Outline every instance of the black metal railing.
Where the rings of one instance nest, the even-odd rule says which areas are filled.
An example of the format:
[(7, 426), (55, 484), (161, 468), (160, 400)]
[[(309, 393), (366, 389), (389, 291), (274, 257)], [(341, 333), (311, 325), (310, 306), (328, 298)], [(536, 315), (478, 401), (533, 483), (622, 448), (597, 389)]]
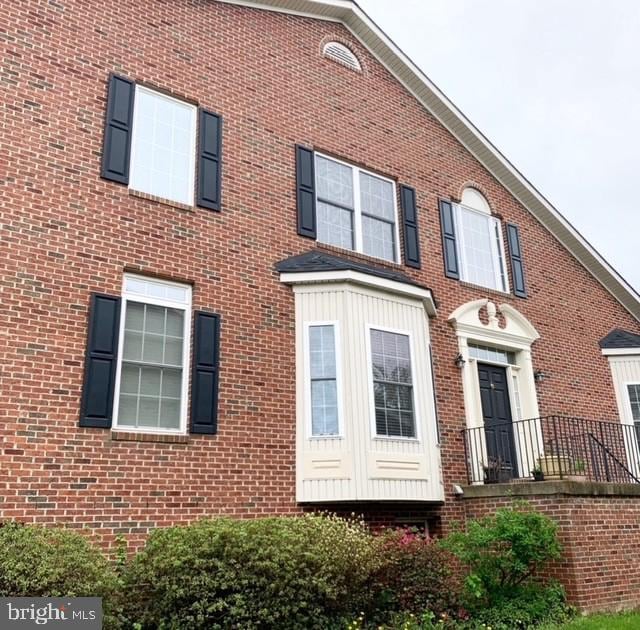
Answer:
[(573, 480), (621, 483), (640, 483), (640, 436), (634, 426), (622, 424), (616, 421), (609, 422), (562, 416), (549, 416), (504, 424), (494, 424), (463, 430), (468, 483), (503, 483), (518, 480), (542, 480), (569, 479)]

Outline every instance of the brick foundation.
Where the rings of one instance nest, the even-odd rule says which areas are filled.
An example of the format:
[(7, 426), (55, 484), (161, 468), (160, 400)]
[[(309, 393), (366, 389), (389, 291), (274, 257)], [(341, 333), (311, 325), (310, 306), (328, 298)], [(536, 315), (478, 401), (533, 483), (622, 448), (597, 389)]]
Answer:
[(465, 494), (461, 500), (467, 519), (490, 514), (498, 508), (511, 504), (515, 498), (522, 498), (558, 523), (560, 540), (563, 546), (563, 559), (551, 567), (551, 574), (564, 584), (570, 601), (583, 612), (612, 611), (637, 608), (640, 604), (640, 487), (624, 485), (581, 483), (567, 481), (471, 487), (464, 488)]

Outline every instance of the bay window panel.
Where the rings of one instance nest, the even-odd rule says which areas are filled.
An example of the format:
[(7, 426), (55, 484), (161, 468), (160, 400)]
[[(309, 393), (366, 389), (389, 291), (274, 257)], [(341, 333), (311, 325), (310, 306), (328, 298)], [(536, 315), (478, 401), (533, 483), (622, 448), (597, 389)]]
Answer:
[(640, 424), (640, 384), (632, 384), (628, 386), (628, 393), (631, 406), (632, 413), (632, 417), (635, 423)]
[(338, 435), (339, 431), (337, 382), (337, 367), (335, 329), (333, 325), (309, 326), (309, 357), (311, 388), (312, 436), (329, 436)]
[(371, 330), (372, 373), (373, 379), (376, 431), (379, 436), (412, 438), (416, 436), (409, 337), (405, 335), (377, 330)]

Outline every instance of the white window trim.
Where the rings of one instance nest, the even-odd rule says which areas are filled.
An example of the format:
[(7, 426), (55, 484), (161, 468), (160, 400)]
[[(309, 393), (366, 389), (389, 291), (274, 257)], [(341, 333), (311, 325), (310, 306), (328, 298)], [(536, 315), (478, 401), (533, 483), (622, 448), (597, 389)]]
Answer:
[[(158, 91), (136, 84), (135, 89), (133, 119), (131, 141), (131, 148), (129, 160), (129, 181), (133, 180), (133, 169), (136, 162), (138, 150), (138, 144), (136, 130), (138, 124), (139, 110), (138, 105), (139, 101), (138, 96), (138, 92), (145, 92), (152, 95), (180, 105), (189, 107), (191, 111), (191, 125), (192, 131), (189, 148), (189, 197), (188, 201), (166, 198), (167, 200), (188, 205), (193, 206), (195, 202), (195, 183), (196, 139), (198, 131), (197, 126), (197, 107), (190, 103), (170, 96)], [(150, 194), (161, 198), (165, 198), (161, 196), (134, 188), (129, 183), (128, 188), (137, 192), (144, 194)]]
[(635, 386), (640, 387), (640, 382), (636, 381), (627, 381), (623, 383), (625, 402), (629, 415), (628, 417), (634, 426), (637, 422), (640, 426), (640, 419), (634, 420), (633, 412), (633, 408), (631, 402), (631, 398), (629, 388), (631, 386)]
[[(461, 281), (468, 282), (500, 293), (509, 294), (510, 292), (509, 277), (508, 276), (502, 225), (502, 223), (500, 219), (483, 211), (460, 204), (453, 204), (456, 235), (456, 247), (459, 261)], [(462, 210), (474, 213), (488, 219), (497, 234), (497, 239), (491, 237), (491, 248), (494, 261), (494, 272), (495, 286), (489, 287), (472, 282), (468, 279), (466, 246), (465, 242), (464, 231), (462, 227), (461, 212)]]
[[(339, 440), (345, 438), (344, 429), (343, 386), (342, 369), (342, 355), (340, 323), (337, 319), (330, 321), (312, 321), (304, 323), (304, 334), (303, 345), (305, 389), (305, 422), (308, 440)], [(310, 327), (334, 326), (335, 357), (336, 361), (336, 380), (338, 415), (338, 433), (333, 435), (314, 435), (313, 431), (311, 377), (310, 344)]]
[[(401, 263), (398, 202), (397, 195), (397, 186), (394, 180), (363, 168), (359, 167), (340, 159), (319, 152), (315, 152), (314, 161), (314, 171), (315, 173), (316, 161), (318, 157), (335, 162), (351, 169), (353, 177), (353, 209), (354, 249), (345, 249), (345, 251), (351, 251), (389, 262), (393, 262), (397, 264)], [(393, 260), (365, 253), (363, 249), (362, 214), (362, 208), (360, 192), (360, 173), (374, 177), (389, 183), (393, 186), (394, 219), (394, 256)], [(318, 203), (317, 186), (317, 179), (314, 183), (316, 204)], [(334, 245), (328, 244), (334, 247), (339, 247)]]
[[(191, 315), (192, 293), (191, 286), (184, 284), (169, 281), (159, 280), (135, 274), (125, 274), (123, 278), (123, 285), (119, 327), (118, 349), (114, 395), (113, 418), (112, 430), (124, 432), (181, 435), (187, 434), (187, 418), (190, 363), (189, 364), (191, 341)], [(180, 415), (180, 425), (179, 429), (144, 427), (136, 427), (118, 424), (121, 376), (123, 357), (124, 333), (126, 314), (126, 306), (129, 301), (183, 310), (184, 311), (181, 396)], [(126, 279), (133, 279), (153, 284), (178, 287), (187, 291), (187, 297), (185, 302), (147, 296), (126, 290)]]
[[(365, 325), (366, 343), (366, 350), (368, 370), (368, 384), (370, 419), (370, 429), (373, 440), (394, 441), (416, 443), (421, 443), (421, 427), (418, 407), (416, 403), (416, 392), (417, 384), (415, 381), (415, 352), (413, 336), (410, 331), (368, 323)], [(412, 376), (412, 402), (414, 414), (414, 419), (415, 437), (390, 436), (378, 434), (376, 421), (375, 410), (374, 378), (373, 369), (371, 341), (371, 330), (376, 330), (409, 337), (409, 343), (410, 361)]]

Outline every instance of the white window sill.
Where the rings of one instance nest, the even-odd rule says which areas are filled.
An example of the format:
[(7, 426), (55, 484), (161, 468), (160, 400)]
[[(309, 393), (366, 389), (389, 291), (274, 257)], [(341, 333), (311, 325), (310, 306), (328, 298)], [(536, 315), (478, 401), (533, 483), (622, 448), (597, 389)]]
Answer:
[(129, 195), (135, 197), (151, 201), (178, 209), (193, 212), (195, 211), (195, 206), (192, 204), (188, 204), (158, 196), (148, 193), (129, 188), (128, 191)]
[(390, 442), (409, 443), (420, 444), (421, 440), (417, 438), (413, 438), (396, 436), (383, 436), (377, 435), (372, 438), (375, 443), (377, 441), (386, 443)]
[(324, 436), (320, 435), (312, 435), (307, 438), (308, 440), (313, 441), (327, 440), (340, 441), (344, 440), (344, 436), (342, 435), (328, 435)]

